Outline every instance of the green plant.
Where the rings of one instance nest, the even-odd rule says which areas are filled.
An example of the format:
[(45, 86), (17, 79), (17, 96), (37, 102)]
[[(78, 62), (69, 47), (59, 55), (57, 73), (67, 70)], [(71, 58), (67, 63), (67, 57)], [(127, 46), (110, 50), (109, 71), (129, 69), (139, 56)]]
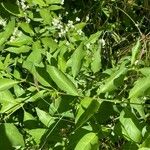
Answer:
[[(0, 2), (0, 8), (2, 11), (0, 17), (0, 118), (0, 149), (45, 149), (54, 150), (58, 149), (79, 150), (86, 149), (90, 150), (105, 149), (137, 149), (141, 150), (150, 148), (149, 139), (149, 110), (150, 88), (150, 69), (149, 65), (150, 55), (150, 41), (149, 36), (150, 28), (146, 28), (150, 23), (146, 13), (149, 8), (144, 5), (146, 1), (125, 1), (112, 0), (108, 1), (100, 0), (77, 1), (47, 0), (8, 0)], [(137, 19), (137, 11), (141, 14)]]

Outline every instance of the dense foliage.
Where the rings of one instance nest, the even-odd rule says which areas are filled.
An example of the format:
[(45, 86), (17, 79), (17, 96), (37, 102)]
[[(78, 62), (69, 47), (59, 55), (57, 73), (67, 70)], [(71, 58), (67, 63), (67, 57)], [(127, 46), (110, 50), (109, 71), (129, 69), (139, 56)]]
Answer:
[(0, 67), (0, 149), (5, 150), (17, 149), (22, 150), (40, 149), (45, 150), (96, 150), (100, 149), (121, 150), (146, 150), (150, 149), (150, 101), (150, 4), (149, 0), (63, 0), (0, 0)]

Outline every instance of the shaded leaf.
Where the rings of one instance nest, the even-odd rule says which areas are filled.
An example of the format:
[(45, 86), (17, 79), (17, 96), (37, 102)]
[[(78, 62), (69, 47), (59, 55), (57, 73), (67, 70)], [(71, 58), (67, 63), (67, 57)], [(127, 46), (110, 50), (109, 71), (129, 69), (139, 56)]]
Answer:
[(25, 146), (23, 137), (14, 124), (10, 123), (3, 123), (5, 124), (1, 124), (0, 127), (0, 140), (1, 138), (0, 143), (0, 149), (12, 149), (12, 147), (17, 146)]
[(94, 100), (88, 97), (84, 98), (81, 102), (77, 113), (76, 120), (76, 126), (77, 130), (79, 128), (85, 123), (98, 111), (100, 104), (97, 100)]

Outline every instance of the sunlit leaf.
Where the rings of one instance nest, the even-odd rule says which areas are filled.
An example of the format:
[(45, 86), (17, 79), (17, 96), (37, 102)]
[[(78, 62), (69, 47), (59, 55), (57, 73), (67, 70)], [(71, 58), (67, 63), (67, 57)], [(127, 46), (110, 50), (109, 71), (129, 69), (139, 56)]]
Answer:
[(92, 132), (85, 134), (79, 141), (76, 146), (75, 149), (76, 150), (82, 150), (80, 149), (85, 150), (98, 150), (99, 146), (98, 136), (94, 133)]
[(46, 126), (48, 127), (55, 122), (54, 118), (47, 112), (44, 111), (38, 108), (36, 108), (36, 111), (40, 121)]
[(137, 56), (140, 50), (141, 46), (140, 40), (141, 39), (137, 40), (136, 44), (133, 46), (132, 51), (131, 64), (132, 66), (134, 64), (137, 58)]
[(77, 89), (70, 79), (63, 73), (55, 67), (53, 66), (47, 66), (47, 71), (53, 80), (57, 85), (60, 89), (66, 92), (71, 95), (77, 96), (78, 95), (78, 91)]
[(1, 36), (2, 36), (0, 39), (0, 46), (4, 44), (12, 34), (14, 30), (15, 26), (15, 19), (13, 16), (7, 25), (4, 32), (3, 32)]
[(0, 91), (8, 90), (9, 89), (14, 86), (14, 85), (19, 83), (19, 82), (11, 79), (5, 78), (1, 79), (0, 80)]
[(140, 143), (141, 139), (142, 139), (142, 135), (139, 122), (138, 121), (136, 117), (127, 109), (123, 110), (122, 111), (120, 114), (120, 118), (119, 119), (121, 123), (122, 133), (126, 139), (127, 138), (130, 142), (130, 140)]

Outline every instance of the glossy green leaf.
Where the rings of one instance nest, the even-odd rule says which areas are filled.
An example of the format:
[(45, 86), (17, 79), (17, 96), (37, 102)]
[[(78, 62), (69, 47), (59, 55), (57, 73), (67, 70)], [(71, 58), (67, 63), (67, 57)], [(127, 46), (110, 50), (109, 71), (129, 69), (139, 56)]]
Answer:
[(83, 47), (83, 44), (79, 44), (81, 45), (76, 49), (71, 58), (72, 62), (72, 67), (71, 65), (72, 69), (72, 73), (74, 77), (76, 77), (80, 70), (82, 62), (82, 58), (83, 59), (85, 55), (85, 51)]
[(49, 95), (50, 93), (46, 90), (42, 90), (38, 92), (26, 100), (26, 102), (34, 102), (40, 99), (42, 99)]
[(130, 100), (132, 98), (134, 98), (146, 95), (147, 90), (149, 90), (150, 86), (150, 76), (142, 78), (140, 78), (136, 81), (134, 86), (130, 91), (129, 96)]
[(146, 67), (139, 69), (140, 72), (145, 76), (150, 76), (150, 67)]
[(21, 35), (12, 41), (7, 42), (8, 45), (14, 46), (18, 46), (19, 47), (25, 45), (29, 45), (33, 42), (31, 37), (26, 35), (22, 33)]
[(133, 47), (132, 50), (131, 63), (132, 66), (135, 62), (137, 58), (138, 53), (139, 53), (141, 47), (140, 38)]
[(61, 0), (45, 0), (47, 4), (61, 4)]
[(2, 33), (2, 37), (0, 39), (0, 46), (4, 44), (12, 34), (14, 30), (15, 26), (15, 19), (13, 16), (7, 25), (4, 32)]
[(85, 44), (91, 43), (89, 44), (94, 44), (99, 38), (102, 33), (102, 31), (99, 31), (91, 35), (87, 41), (86, 40)]
[(120, 69), (114, 72), (109, 78), (105, 80), (103, 85), (99, 87), (101, 88), (98, 89), (98, 93), (100, 94), (101, 93), (110, 92), (115, 90), (120, 86), (121, 86), (123, 82), (124, 76), (127, 72), (127, 68), (123, 67), (120, 67)]
[(45, 24), (50, 24), (51, 20), (52, 22), (52, 17), (50, 11), (46, 8), (42, 8), (44, 9), (40, 9), (40, 14)]
[(43, 135), (45, 134), (46, 130), (47, 129), (39, 128), (38, 129), (34, 129), (26, 131), (32, 136), (32, 137), (37, 144), (39, 145), (41, 141)]
[(140, 125), (136, 117), (127, 109), (123, 110), (122, 109), (122, 113), (121, 111), (119, 119), (121, 123), (122, 133), (126, 139), (127, 138), (130, 141), (132, 141), (140, 143), (142, 138), (142, 135)]
[(10, 47), (6, 49), (5, 50), (9, 52), (17, 54), (26, 53), (30, 51), (31, 47), (23, 45), (24, 46), (18, 47)]
[(51, 5), (49, 8), (51, 11), (63, 9), (63, 7), (59, 5)]
[(38, 116), (40, 121), (46, 126), (48, 127), (54, 123), (55, 121), (53, 117), (48, 113), (38, 108), (36, 108), (37, 116)]
[(45, 6), (47, 6), (44, 0), (32, 0), (33, 3), (40, 6), (40, 7)]
[(80, 139), (80, 140), (77, 144), (75, 148), (75, 150), (98, 150), (99, 148), (99, 144), (98, 135), (97, 137), (96, 133), (91, 132), (86, 134)]
[(78, 91), (77, 89), (70, 79), (62, 72), (55, 67), (53, 66), (47, 66), (47, 71), (53, 80), (57, 85), (60, 89), (66, 92), (71, 95), (77, 96), (78, 95)]
[(19, 83), (19, 82), (11, 79), (3, 78), (4, 79), (0, 79), (0, 91), (8, 90), (9, 89), (14, 86), (14, 85)]
[(20, 25), (20, 26), (22, 29), (23, 30), (27, 33), (29, 33), (32, 37), (34, 35), (34, 31), (33, 31), (28, 23), (24, 22), (23, 21)]
[(82, 100), (81, 101), (77, 114), (75, 121), (76, 119), (76, 126), (77, 130), (79, 128), (85, 123), (98, 111), (100, 104), (97, 100), (93, 100), (92, 98), (87, 97)]
[(41, 39), (43, 44), (44, 44), (45, 49), (46, 48), (49, 48), (50, 49), (50, 53), (54, 52), (57, 48), (58, 47), (57, 43), (51, 38), (49, 37), (45, 37)]
[(12, 147), (17, 146), (25, 146), (23, 137), (19, 131), (14, 124), (10, 123), (4, 123), (0, 125), (0, 140), (1, 138), (0, 143), (0, 149), (6, 150), (7, 149), (12, 149)]
[(31, 114), (25, 111), (24, 110), (24, 115), (23, 119), (24, 123), (26, 121), (32, 120), (36, 120), (34, 116)]

